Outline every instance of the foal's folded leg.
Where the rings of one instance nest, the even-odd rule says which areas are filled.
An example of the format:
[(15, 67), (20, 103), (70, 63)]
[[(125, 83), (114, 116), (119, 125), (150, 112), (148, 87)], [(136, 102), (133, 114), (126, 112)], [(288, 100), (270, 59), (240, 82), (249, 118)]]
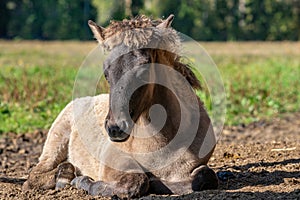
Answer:
[(149, 180), (146, 174), (142, 173), (125, 173), (120, 175), (119, 179), (114, 182), (107, 183), (102, 181), (93, 181), (90, 177), (84, 176), (80, 176), (75, 178), (71, 183), (74, 186), (79, 189), (83, 189), (87, 191), (91, 195), (112, 196), (116, 195), (122, 198), (128, 198), (139, 197), (147, 194), (149, 187)]
[(70, 184), (73, 179), (75, 178), (75, 167), (70, 163), (68, 162), (64, 162), (66, 163), (63, 163), (58, 166), (58, 170), (57, 174), (55, 190), (59, 189), (64, 188), (65, 186)]
[(51, 170), (43, 172), (40, 171), (36, 168), (34, 168), (30, 173), (28, 178), (26, 182), (23, 184), (22, 188), (23, 190), (27, 190), (35, 188), (44, 189), (51, 189), (55, 187), (56, 181), (55, 177), (57, 173), (57, 168), (55, 168)]

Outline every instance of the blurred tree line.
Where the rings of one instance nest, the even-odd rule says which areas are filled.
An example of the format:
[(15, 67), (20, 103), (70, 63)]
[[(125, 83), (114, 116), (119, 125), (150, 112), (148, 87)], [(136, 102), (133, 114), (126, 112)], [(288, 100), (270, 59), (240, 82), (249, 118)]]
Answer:
[(0, 37), (10, 39), (14, 38), (27, 39), (36, 39), (51, 40), (55, 39), (59, 40), (68, 39), (80, 39), (82, 40), (91, 38), (87, 22), (90, 19), (96, 19), (97, 11), (95, 7), (91, 4), (91, 0), (14, 0), (0, 0), (0, 27), (1, 25)]
[(104, 26), (108, 24), (111, 19), (121, 20), (126, 17), (134, 16), (140, 14), (144, 14), (154, 17), (166, 17), (171, 13), (175, 14), (175, 19), (172, 26), (177, 30), (188, 35), (197, 40), (215, 41), (238, 40), (300, 40), (300, 0), (75, 0), (0, 0), (0, 37), (5, 38), (44, 39), (50, 40), (55, 39), (80, 39), (82, 40), (91, 38), (91, 34), (88, 29), (87, 22), (88, 19), (96, 20), (100, 24)]

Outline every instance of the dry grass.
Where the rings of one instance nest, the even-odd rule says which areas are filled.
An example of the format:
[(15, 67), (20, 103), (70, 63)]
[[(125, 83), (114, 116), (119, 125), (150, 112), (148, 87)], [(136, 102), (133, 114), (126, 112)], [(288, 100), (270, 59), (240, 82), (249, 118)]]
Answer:
[(228, 55), (226, 56), (234, 57), (238, 56), (238, 57), (250, 55), (261, 57), (259, 56), (263, 56), (269, 57), (276, 56), (300, 56), (300, 42), (200, 42), (201, 45), (208, 51), (211, 56), (223, 56)]

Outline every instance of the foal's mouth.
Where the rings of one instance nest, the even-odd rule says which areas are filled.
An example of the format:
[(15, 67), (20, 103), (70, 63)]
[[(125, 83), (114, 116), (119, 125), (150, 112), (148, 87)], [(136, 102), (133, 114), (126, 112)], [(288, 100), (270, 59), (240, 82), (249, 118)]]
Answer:
[(128, 139), (130, 135), (125, 133), (124, 132), (124, 136), (120, 137), (109, 137), (112, 142), (124, 142)]

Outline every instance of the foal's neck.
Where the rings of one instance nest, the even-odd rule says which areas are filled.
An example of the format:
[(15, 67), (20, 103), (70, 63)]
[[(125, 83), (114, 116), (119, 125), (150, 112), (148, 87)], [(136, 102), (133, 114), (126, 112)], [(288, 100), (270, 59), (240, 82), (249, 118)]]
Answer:
[(158, 104), (164, 107), (164, 108), (168, 115), (172, 116), (173, 117), (177, 115), (180, 115), (180, 106), (178, 101), (175, 95), (171, 90), (167, 88), (160, 85), (157, 85), (155, 88), (153, 96), (153, 103), (151, 104)]
[[(168, 140), (169, 140), (173, 139), (174, 135), (173, 133), (176, 133), (178, 129), (179, 125), (181, 121), (181, 111), (180, 104), (173, 92), (165, 87), (156, 84), (153, 96), (153, 101), (151, 106), (155, 106), (151, 108), (153, 108), (154, 112), (150, 110), (149, 114), (151, 119), (151, 123), (156, 130), (160, 130), (159, 133)], [(158, 110), (157, 109), (156, 105), (159, 105)], [(152, 114), (150, 113), (153, 112)]]

